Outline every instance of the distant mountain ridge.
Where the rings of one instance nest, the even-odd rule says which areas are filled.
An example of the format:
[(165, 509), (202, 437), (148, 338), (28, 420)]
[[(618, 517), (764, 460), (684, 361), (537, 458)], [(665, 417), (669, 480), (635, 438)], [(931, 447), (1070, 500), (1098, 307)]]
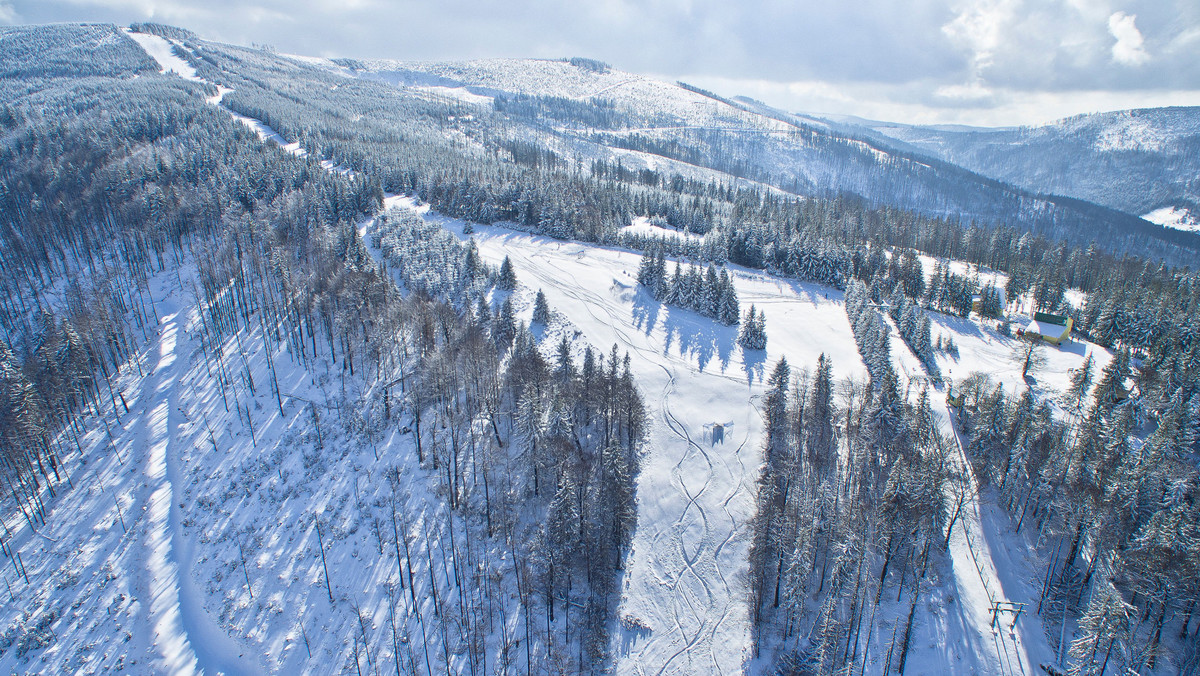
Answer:
[(1066, 195), (1141, 216), (1172, 207), (1200, 215), (1200, 107), (1166, 107), (1077, 115), (1044, 126), (997, 129), (962, 129), (847, 120), (846, 128), (894, 141), (1015, 186)]
[[(1189, 265), (1200, 250), (1200, 234), (1161, 226), (1138, 217), (1159, 208), (1176, 207), (1170, 214), (1190, 214), (1198, 188), (1146, 190), (1143, 184), (1159, 185), (1159, 175), (1187, 174), (1175, 165), (1128, 179), (1111, 192), (1155, 194), (1136, 209), (1102, 189), (1112, 172), (1099, 173), (1091, 193), (1053, 179), (1063, 171), (1038, 168), (1044, 158), (1033, 150), (1014, 149), (1032, 169), (1001, 174), (985, 160), (997, 152), (979, 150), (979, 169), (950, 151), (962, 145), (964, 154), (977, 144), (960, 139), (1034, 133), (1039, 130), (971, 130), (864, 125), (790, 113), (745, 97), (728, 98), (681, 82), (668, 82), (618, 70), (592, 59), (503, 59), (449, 62), (332, 59), (279, 55), (269, 51), (236, 49), (272, 64), (281, 91), (312, 86), (311, 78), (356, 79), (367, 110), (396, 96), (456, 102), (474, 120), (469, 142), (455, 150), (468, 165), (479, 152), (500, 153), (502, 161), (569, 161), (579, 168), (611, 167), (664, 184), (677, 178), (707, 184), (748, 187), (814, 198), (848, 197), (875, 208), (888, 207), (959, 222), (1006, 226), (1077, 244), (1095, 243), (1113, 252), (1128, 251)], [(1164, 153), (1195, 137), (1141, 133), (1135, 124), (1097, 136), (1110, 148), (1127, 148), (1155, 168), (1163, 163)], [(0, 53), (8, 50), (9, 77), (22, 77), (22, 68), (35, 68), (40, 46), (58, 30), (48, 26), (6, 30), (12, 38), (0, 43)], [(78, 27), (103, 46), (115, 48), (127, 41), (114, 26)], [(246, 108), (248, 87), (238, 87), (228, 102), (264, 116), (270, 111)], [(303, 112), (297, 120), (284, 131), (290, 140), (307, 135)], [(232, 85), (243, 75), (233, 58), (225, 66)], [(221, 48), (182, 31), (173, 39)], [(102, 49), (88, 69), (111, 68)], [(344, 89), (324, 105), (341, 108), (348, 93)], [(1125, 163), (1115, 174), (1132, 174), (1137, 169)], [(1175, 163), (1186, 168), (1195, 159), (1181, 158)], [(1063, 163), (1068, 153), (1059, 152), (1053, 157)], [(1052, 140), (1063, 133), (1037, 135)], [(1087, 130), (1086, 119), (1073, 124)]]

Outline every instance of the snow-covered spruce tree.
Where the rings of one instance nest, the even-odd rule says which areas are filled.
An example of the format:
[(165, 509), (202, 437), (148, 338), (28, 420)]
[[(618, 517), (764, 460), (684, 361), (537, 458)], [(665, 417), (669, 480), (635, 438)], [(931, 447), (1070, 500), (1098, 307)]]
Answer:
[(540, 288), (536, 294), (534, 309), (532, 317), (533, 322), (544, 326), (548, 324), (550, 319), (550, 312), (548, 304), (543, 292)]
[(740, 307), (736, 291), (727, 270), (722, 267), (720, 280), (721, 292), (719, 298), (719, 308), (717, 320), (728, 326), (736, 325), (739, 321)]
[(497, 287), (501, 289), (510, 291), (515, 289), (517, 285), (517, 279), (514, 267), (509, 256), (505, 256), (499, 271), (497, 282)]
[(767, 343), (767, 338), (765, 330), (765, 314), (761, 310), (756, 313), (755, 306), (751, 305), (746, 312), (742, 322), (738, 340), (739, 345), (748, 350), (764, 350)]
[(663, 249), (659, 247), (643, 256), (637, 274), (638, 283), (656, 299), (667, 304), (691, 310), (727, 325), (737, 324), (740, 311), (737, 294), (727, 270), (723, 268), (719, 272), (711, 263), (705, 270), (695, 265), (690, 266), (687, 272), (683, 272), (681, 265), (677, 260), (673, 275), (668, 279)]
[(998, 318), (1003, 314), (1004, 308), (1000, 298), (1000, 294), (994, 283), (990, 282), (980, 290), (980, 295), (981, 299), (979, 312), (981, 316), (995, 319)]

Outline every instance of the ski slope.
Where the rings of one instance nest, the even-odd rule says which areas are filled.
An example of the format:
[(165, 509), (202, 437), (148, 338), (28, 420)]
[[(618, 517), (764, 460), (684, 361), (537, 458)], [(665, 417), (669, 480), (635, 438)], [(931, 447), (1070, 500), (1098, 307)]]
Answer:
[[(746, 610), (746, 524), (753, 511), (753, 484), (761, 458), (761, 421), (756, 406), (766, 372), (783, 355), (796, 368), (810, 367), (822, 350), (834, 359), (835, 377), (866, 377), (837, 292), (736, 267), (733, 276), (743, 307), (751, 303), (766, 309), (769, 344), (766, 354), (748, 356), (731, 343), (736, 332), (689, 312), (658, 304), (635, 285), (639, 254), (534, 236), (504, 228), (475, 225), (473, 236), (484, 259), (494, 263), (511, 256), (523, 285), (544, 291), (551, 305), (593, 342), (629, 351), (636, 378), (657, 409), (639, 488), (639, 524), (630, 559), (615, 646), (618, 673), (740, 673), (748, 664), (749, 628)], [(923, 606), (908, 673), (1036, 674), (1040, 664), (1056, 662), (1038, 616), (1029, 609), (1013, 627), (1011, 614), (1002, 613), (993, 627), (992, 604), (1036, 603), (1035, 551), (972, 476), (946, 404), (944, 387), (930, 393), (941, 432), (956, 443), (950, 458), (969, 485), (968, 499), (949, 539), (947, 570), (940, 589)], [(1025, 384), (1009, 357), (1014, 342), (977, 322), (930, 313), (935, 329), (955, 338), (959, 356), (938, 355), (943, 372), (960, 378), (975, 370), (989, 372), (1010, 391)], [(1069, 373), (1091, 352), (1100, 370), (1112, 354), (1096, 345), (1079, 342), (1046, 348), (1047, 364), (1033, 383), (1039, 397), (1053, 397), (1065, 390)], [(897, 337), (892, 352), (909, 395), (915, 397), (926, 375), (919, 361)], [(732, 421), (724, 444), (713, 444), (704, 436), (706, 423)], [(462, 236), (462, 222), (426, 213)], [(899, 621), (884, 610), (877, 630), (886, 637), (889, 623)], [(868, 661), (874, 670), (883, 667), (874, 652)], [(393, 204), (416, 208), (406, 197)]]
[(240, 674), (262, 673), (260, 669), (243, 664), (240, 658), (246, 652), (214, 624), (204, 609), (203, 601), (190, 575), (180, 573), (191, 569), (191, 543), (184, 533), (182, 524), (184, 503), (178, 501), (176, 487), (183, 485), (178, 454), (178, 428), (184, 415), (180, 403), (180, 377), (190, 346), (178, 309), (172, 308), (172, 313), (163, 318), (156, 353), (158, 359), (150, 375), (141, 384), (146, 405), (141, 416), (144, 436), (133, 446), (143, 448), (147, 486), (151, 492), (147, 503), (148, 533), (145, 541), (148, 576), (143, 594), (150, 602), (150, 617), (163, 671), (175, 674), (209, 673)]
[[(837, 291), (735, 268), (732, 276), (743, 305), (753, 303), (765, 309), (770, 340), (767, 351), (744, 353), (736, 344), (737, 328), (721, 326), (692, 312), (662, 305), (637, 288), (635, 276), (640, 254), (538, 237), (498, 227), (475, 225), (474, 237), (482, 257), (492, 264), (511, 256), (527, 298), (541, 288), (554, 311), (601, 351), (615, 344), (622, 356), (628, 351), (631, 368), (653, 416), (638, 486), (638, 525), (630, 552), (612, 649), (618, 674), (740, 674), (750, 651), (748, 568), (749, 524), (754, 512), (755, 483), (761, 459), (762, 421), (757, 407), (771, 366), (784, 355), (795, 368), (811, 367), (823, 351), (832, 358), (836, 377), (866, 377)], [(726, 425), (724, 442), (713, 443), (705, 429), (715, 423)], [(462, 222), (426, 213), (461, 236)], [(400, 200), (399, 205), (414, 206), (411, 200)]]
[[(1029, 543), (1012, 533), (1009, 517), (991, 501), (978, 483), (964, 449), (953, 410), (945, 403), (949, 385), (940, 383), (929, 390), (930, 401), (941, 435), (953, 443), (946, 453), (953, 472), (957, 474), (966, 497), (956, 522), (952, 525), (947, 544), (950, 568), (948, 581), (958, 600), (954, 607), (958, 623), (972, 631), (946, 632), (946, 638), (978, 674), (1025, 675), (1039, 673), (1039, 664), (1056, 662), (1048, 646), (1040, 618), (1032, 610), (1037, 600), (1037, 592), (1028, 581), (1033, 577), (1029, 563), (1036, 555)], [(958, 342), (961, 361), (940, 353), (936, 358), (945, 377), (966, 377), (971, 370), (999, 374), (1000, 383), (1012, 388), (1011, 370), (1015, 368), (1018, 380), (1020, 367), (1008, 367), (1011, 344), (988, 338), (990, 331), (974, 322), (929, 311), (935, 334), (941, 328)], [(891, 328), (893, 365), (909, 395), (914, 395), (930, 381), (922, 363), (901, 339), (890, 316), (886, 320)], [(994, 622), (991, 609), (997, 604), (1006, 609), (1021, 603), (1032, 604), (1014, 625), (1012, 613), (1002, 612)], [(958, 495), (955, 487), (947, 488), (947, 502), (954, 511)], [(954, 374), (951, 364), (960, 370)]]

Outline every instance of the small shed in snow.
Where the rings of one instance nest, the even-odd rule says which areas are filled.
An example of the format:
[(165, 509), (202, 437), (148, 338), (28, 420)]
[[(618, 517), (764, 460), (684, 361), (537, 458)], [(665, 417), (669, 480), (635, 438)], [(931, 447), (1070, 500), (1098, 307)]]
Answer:
[(724, 438), (724, 426), (720, 424), (713, 424), (711, 436), (713, 445), (719, 442), (723, 444)]
[(1073, 327), (1073, 318), (1047, 313), (1036, 312), (1026, 328), (1025, 335), (1030, 338), (1039, 338), (1055, 345), (1059, 344), (1068, 338)]

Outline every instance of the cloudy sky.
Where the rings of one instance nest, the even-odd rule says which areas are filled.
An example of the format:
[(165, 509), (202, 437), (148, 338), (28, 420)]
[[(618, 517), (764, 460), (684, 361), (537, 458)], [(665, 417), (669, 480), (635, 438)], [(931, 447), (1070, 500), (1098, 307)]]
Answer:
[(621, 69), (688, 81), (728, 95), (745, 94), (786, 109), (922, 123), (945, 122), (992, 125), (1040, 123), (1081, 112), (1164, 105), (1200, 105), (1200, 2), (1193, 0), (656, 0), (105, 0), (0, 0), (0, 23), (153, 20), (187, 27), (208, 38), (243, 44), (270, 44), (282, 52), (312, 55), (439, 60), (472, 58), (587, 56), (602, 59)]

